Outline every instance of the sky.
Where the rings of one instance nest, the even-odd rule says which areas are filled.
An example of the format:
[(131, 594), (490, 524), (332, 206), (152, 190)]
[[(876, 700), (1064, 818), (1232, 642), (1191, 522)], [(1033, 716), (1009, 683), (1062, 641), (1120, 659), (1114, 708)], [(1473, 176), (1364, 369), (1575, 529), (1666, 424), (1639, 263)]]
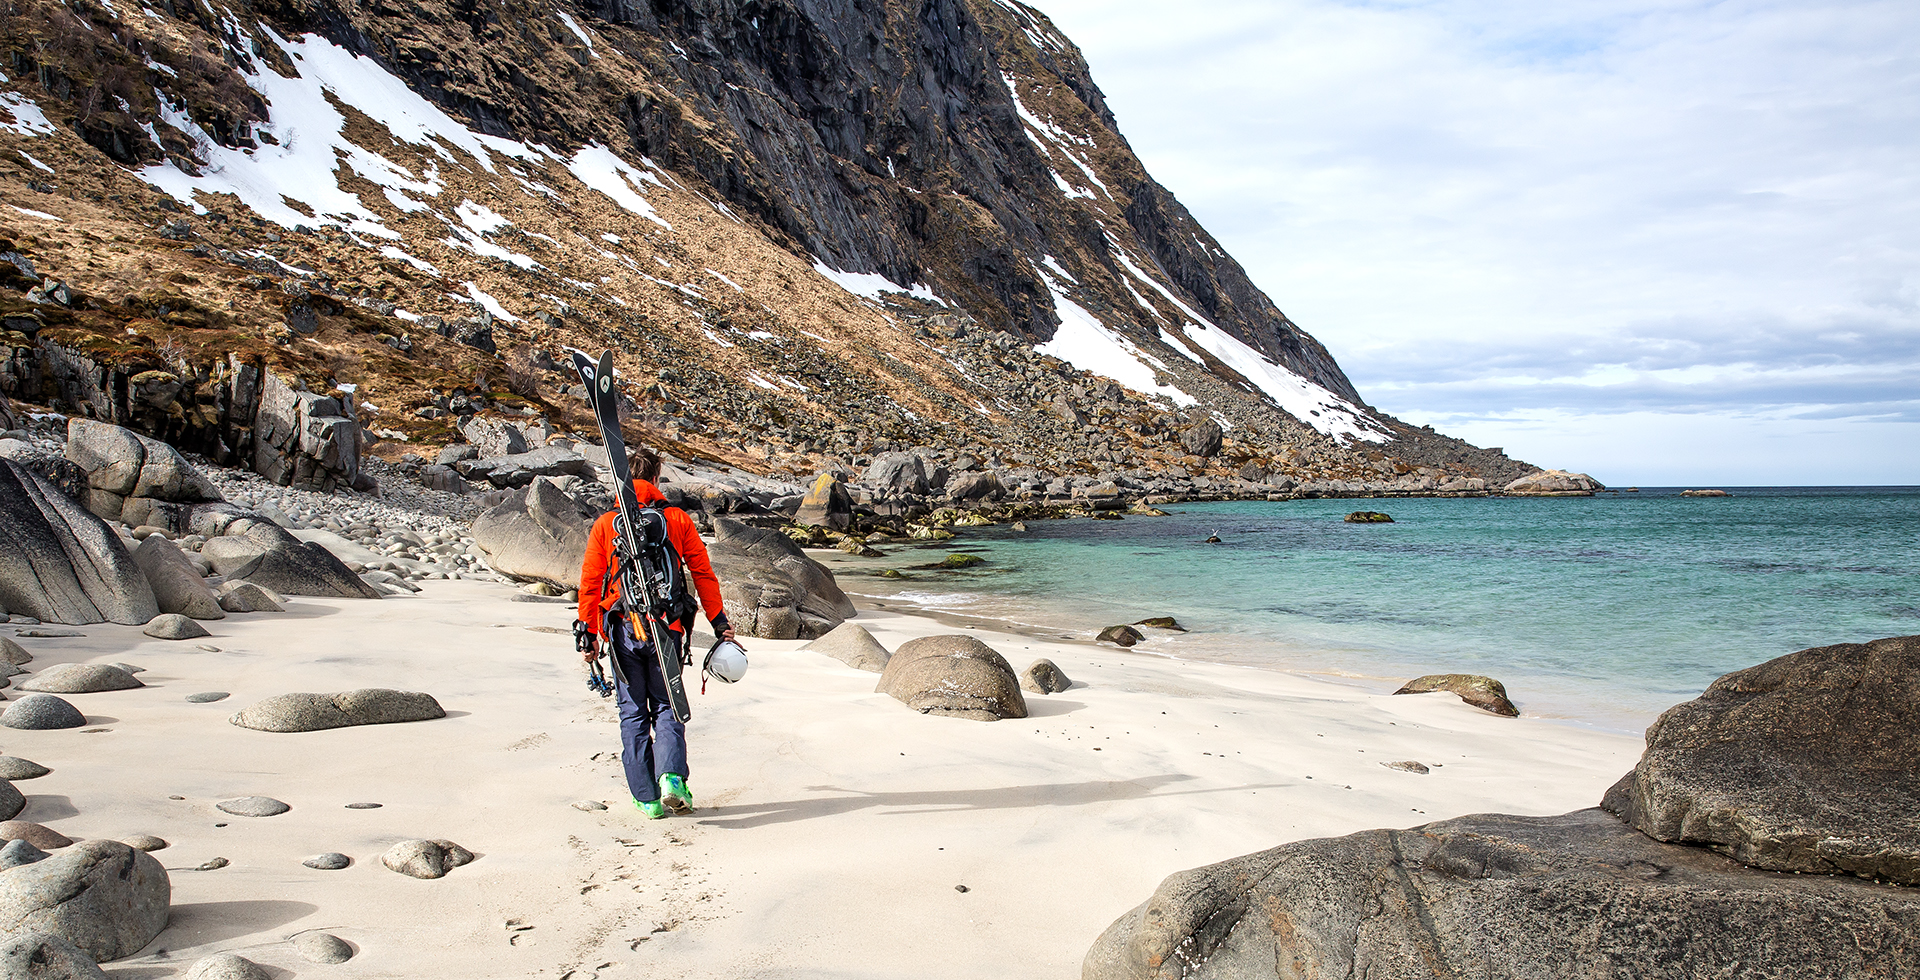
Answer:
[(1588, 472), (1610, 486), (1920, 485), (1920, 3), (1507, 0), (1215, 0), (1176, 7), (1145, 0), (1034, 0), (1083, 51), (1132, 148), (1295, 322), (1326, 344), (1369, 402), (1387, 412), (1543, 466)]

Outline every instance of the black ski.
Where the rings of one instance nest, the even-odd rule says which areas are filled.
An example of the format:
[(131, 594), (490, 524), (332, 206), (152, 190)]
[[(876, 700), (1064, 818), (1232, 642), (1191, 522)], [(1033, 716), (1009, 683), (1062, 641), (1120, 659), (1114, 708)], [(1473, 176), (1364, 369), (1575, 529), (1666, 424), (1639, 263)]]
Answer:
[(644, 544), (660, 545), (667, 540), (665, 516), (660, 510), (641, 507), (633, 490), (620, 426), (611, 351), (602, 354), (597, 365), (579, 350), (572, 353), (573, 365), (591, 395), (590, 399), (613, 473), (618, 504), (615, 551), (620, 567), (621, 605), (637, 637), (646, 637), (651, 643), (675, 715), (683, 724), (691, 719), (691, 711), (682, 680), (683, 663), (678, 633), (669, 628), (674, 602), (667, 570), (657, 567), (653, 556), (665, 553), (664, 547), (647, 548)]

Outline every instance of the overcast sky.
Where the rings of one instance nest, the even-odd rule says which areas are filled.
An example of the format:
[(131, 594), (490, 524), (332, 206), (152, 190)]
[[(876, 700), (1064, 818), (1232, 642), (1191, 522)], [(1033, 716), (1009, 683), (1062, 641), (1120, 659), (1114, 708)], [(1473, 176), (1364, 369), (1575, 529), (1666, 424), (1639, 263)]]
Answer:
[(1327, 344), (1366, 398), (1381, 409), (1541, 465), (1587, 471), (1610, 485), (1920, 484), (1920, 2), (1720, 2), (1210, 0), (1182, 6), (1144, 0), (1037, 0), (1084, 52), (1134, 149), (1293, 320)]

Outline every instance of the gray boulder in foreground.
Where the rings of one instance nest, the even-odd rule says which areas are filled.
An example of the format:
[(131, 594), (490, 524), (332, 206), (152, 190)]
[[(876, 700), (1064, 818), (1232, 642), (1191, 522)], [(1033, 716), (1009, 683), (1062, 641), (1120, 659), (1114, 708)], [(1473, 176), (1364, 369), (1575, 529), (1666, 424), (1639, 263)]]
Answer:
[(943, 715), (982, 721), (1027, 717), (1028, 711), (1018, 678), (1005, 658), (975, 637), (960, 635), (920, 637), (900, 645), (883, 670), (876, 692), (889, 695), (924, 714)]
[(12, 936), (0, 941), (0, 980), (108, 980), (107, 975), (87, 953), (56, 935), (35, 933)]
[(115, 840), (83, 840), (53, 856), (0, 873), (0, 934), (10, 939), (41, 934), (59, 936), (101, 963), (132, 955), (153, 940), (166, 925), (172, 889), (167, 874), (156, 859)]
[(1042, 658), (1036, 660), (1021, 673), (1021, 685), (1023, 690), (1033, 693), (1048, 695), (1069, 689), (1073, 682), (1050, 659)]
[(253, 583), (243, 580), (226, 581), (215, 590), (220, 607), (226, 612), (235, 613), (264, 612), (283, 612), (284, 608), (280, 597)]
[(430, 720), (445, 717), (445, 712), (433, 697), (424, 693), (379, 689), (362, 689), (336, 694), (292, 693), (267, 698), (232, 716), (231, 723), (237, 726), (267, 732), (304, 732), (354, 726)]
[(205, 637), (211, 634), (195, 620), (180, 613), (163, 613), (154, 617), (143, 629), (144, 634), (158, 639), (181, 640)]
[(883, 671), (892, 654), (867, 630), (858, 624), (848, 622), (836, 627), (818, 639), (801, 648), (803, 652), (815, 652), (829, 656), (857, 669), (878, 673)]
[(475, 543), (493, 570), (518, 579), (544, 581), (566, 590), (577, 587), (592, 525), (600, 513), (571, 497), (548, 480), (535, 480), (524, 492), (513, 493), (475, 519), (471, 528)]
[(31, 694), (11, 703), (0, 714), (0, 726), (25, 730), (49, 730), (77, 728), (86, 724), (84, 715), (70, 703), (57, 696), (49, 694)]
[(1920, 886), (1920, 635), (1803, 650), (1717, 679), (1700, 697), (1669, 709), (1646, 733), (1647, 748), (1635, 769), (1609, 792), (1603, 805), (1655, 839), (1708, 845), (1754, 867), (1783, 872), (1839, 873)]
[(151, 587), (121, 540), (102, 520), (65, 495), (43, 477), (8, 460), (0, 459), (0, 541), (7, 543), (0, 551), (0, 608), (45, 622), (74, 625), (110, 622), (132, 625), (144, 624), (159, 612)]
[(1383, 980), (1492, 977), (1520, 980), (1685, 980), (1721, 976), (1813, 980), (1920, 976), (1920, 891), (1841, 877), (1780, 875), (1751, 869), (1709, 850), (1658, 843), (1597, 808), (1551, 817), (1476, 815), (1403, 830), (1372, 830), (1340, 838), (1303, 841), (1170, 876), (1147, 902), (1118, 919), (1091, 948), (1083, 963), (1083, 980), (1234, 980), (1355, 977)]

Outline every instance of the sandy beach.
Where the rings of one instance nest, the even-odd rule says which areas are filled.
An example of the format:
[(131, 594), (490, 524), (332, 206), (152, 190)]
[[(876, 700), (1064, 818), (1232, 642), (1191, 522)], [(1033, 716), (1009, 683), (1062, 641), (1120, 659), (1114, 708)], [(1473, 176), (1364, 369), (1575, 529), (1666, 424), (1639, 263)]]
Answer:
[[(142, 954), (109, 965), (112, 977), (157, 978), (227, 949), (293, 974), (381, 977), (637, 976), (1076, 977), (1087, 945), (1169, 873), (1289, 841), (1491, 810), (1548, 815), (1591, 805), (1637, 758), (1639, 739), (1532, 720), (1496, 718), (1445, 694), (1385, 697), (1283, 672), (1193, 663), (973, 629), (1017, 667), (1048, 656), (1077, 683), (1065, 693), (1030, 697), (1032, 718), (989, 723), (921, 716), (873, 689), (876, 678), (788, 641), (748, 640), (754, 665), (745, 682), (693, 694), (693, 817), (644, 821), (629, 802), (619, 774), (613, 706), (588, 692), (566, 635), (571, 606), (510, 601), (515, 590), (495, 583), (431, 581), (419, 595), (378, 601), (291, 600), (287, 613), (229, 616), (200, 641), (150, 640), (135, 627), (87, 626), (80, 638), (23, 638), (38, 671), (57, 662), (124, 662), (145, 668), (143, 689), (72, 696), (90, 722), (82, 731), (6, 731), (3, 750), (55, 770), (20, 787), (30, 801), (21, 816), (79, 838), (159, 834), (174, 890), (171, 924)], [(274, 694), (369, 687), (428, 691), (448, 710), (444, 720), (296, 734), (258, 733), (228, 724), (234, 711)], [(419, 837), (454, 840), (478, 856), (440, 880), (416, 880), (385, 869), (378, 858), (394, 841)], [(931, 618), (864, 609), (857, 619), (891, 649), (911, 637), (955, 631)], [(287, 940), (305, 930), (326, 930), (353, 943), (358, 955), (338, 967), (304, 963)], [(267, 819), (227, 815), (215, 803), (252, 794), (284, 800), (292, 811)], [(301, 860), (331, 850), (354, 858), (344, 871), (310, 870)], [(1425, 776), (1382, 767), (1403, 759), (1431, 765)], [(231, 691), (227, 700), (189, 704), (186, 694)]]

